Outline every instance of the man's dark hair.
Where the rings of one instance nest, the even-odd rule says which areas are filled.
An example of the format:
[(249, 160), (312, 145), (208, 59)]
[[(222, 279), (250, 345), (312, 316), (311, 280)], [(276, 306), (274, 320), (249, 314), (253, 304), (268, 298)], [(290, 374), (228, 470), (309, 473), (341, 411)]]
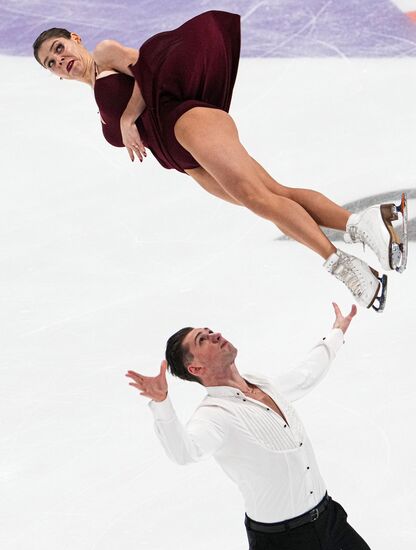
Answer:
[(33, 50), (34, 56), (39, 63), (43, 66), (41, 61), (39, 57), (39, 50), (45, 40), (52, 38), (62, 38), (71, 39), (71, 33), (67, 30), (63, 28), (51, 28), (44, 31), (38, 36), (33, 44)]
[(169, 338), (167, 342), (165, 356), (168, 364), (168, 368), (171, 374), (185, 380), (202, 383), (199, 377), (191, 374), (187, 369), (186, 364), (192, 361), (193, 357), (186, 345), (183, 345), (183, 340), (193, 328), (191, 327), (185, 327), (178, 331)]

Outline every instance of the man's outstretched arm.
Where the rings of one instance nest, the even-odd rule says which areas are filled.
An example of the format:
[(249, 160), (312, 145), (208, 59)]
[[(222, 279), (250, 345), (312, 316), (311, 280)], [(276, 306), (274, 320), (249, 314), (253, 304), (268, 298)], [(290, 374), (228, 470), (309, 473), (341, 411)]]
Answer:
[(284, 373), (277, 378), (277, 388), (288, 400), (293, 401), (300, 399), (305, 395), (316, 385), (323, 379), (338, 351), (344, 341), (344, 335), (348, 329), (353, 318), (357, 312), (357, 307), (353, 305), (350, 312), (347, 316), (343, 316), (337, 304), (333, 303), (334, 312), (336, 317), (331, 332), (314, 347), (300, 364), (288, 371)]
[(226, 433), (221, 411), (211, 407), (201, 407), (185, 427), (180, 422), (173, 407), (168, 395), (168, 387), (166, 377), (167, 361), (162, 361), (159, 375), (155, 377), (149, 377), (130, 371), (125, 375), (133, 380), (130, 385), (140, 390), (140, 395), (151, 399), (149, 405), (155, 419), (155, 431), (170, 459), (179, 464), (185, 464), (195, 462), (213, 455), (222, 445), (225, 439)]

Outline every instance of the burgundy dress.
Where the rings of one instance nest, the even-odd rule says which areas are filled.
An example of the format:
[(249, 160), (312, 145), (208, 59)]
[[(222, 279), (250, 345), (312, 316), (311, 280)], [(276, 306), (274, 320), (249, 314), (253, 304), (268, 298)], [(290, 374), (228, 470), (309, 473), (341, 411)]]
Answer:
[[(177, 29), (160, 33), (150, 38), (141, 46), (139, 58), (136, 64), (129, 66), (139, 86), (146, 105), (145, 110), (135, 122), (143, 142), (163, 167), (180, 171), (200, 166), (198, 162), (177, 141), (174, 134), (174, 126), (179, 117), (191, 108), (198, 106), (217, 108), (228, 112), (238, 68), (240, 48), (240, 19), (238, 15), (220, 11), (209, 11), (191, 19)], [(123, 147), (120, 126), (120, 119), (132, 94), (134, 83), (133, 77), (117, 72), (97, 80), (94, 89), (95, 97), (103, 121), (102, 128), (105, 139), (114, 146)]]

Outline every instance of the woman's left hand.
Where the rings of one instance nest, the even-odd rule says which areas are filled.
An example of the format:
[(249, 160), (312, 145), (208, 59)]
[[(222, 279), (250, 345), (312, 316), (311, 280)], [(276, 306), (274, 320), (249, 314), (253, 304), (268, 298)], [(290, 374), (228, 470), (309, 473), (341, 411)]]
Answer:
[(147, 156), (146, 150), (139, 133), (137, 128), (134, 122), (125, 121), (122, 117), (120, 124), (122, 139), (124, 146), (126, 147), (131, 160), (134, 161), (134, 154), (138, 157), (141, 163), (143, 161), (143, 157)]

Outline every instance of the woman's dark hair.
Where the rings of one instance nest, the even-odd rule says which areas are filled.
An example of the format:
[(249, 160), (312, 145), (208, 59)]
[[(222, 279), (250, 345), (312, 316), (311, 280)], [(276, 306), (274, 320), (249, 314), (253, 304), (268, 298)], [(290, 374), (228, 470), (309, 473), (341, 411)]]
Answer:
[(71, 34), (68, 30), (61, 28), (51, 28), (44, 31), (38, 36), (33, 44), (33, 50), (34, 56), (38, 62), (42, 65), (42, 63), (39, 58), (38, 52), (44, 41), (51, 38), (62, 38), (71, 39)]
[(183, 345), (183, 340), (193, 328), (191, 327), (185, 327), (178, 331), (169, 338), (167, 342), (165, 356), (168, 364), (168, 368), (171, 374), (185, 380), (196, 382), (202, 384), (200, 378), (191, 374), (186, 367), (186, 364), (192, 361), (193, 357), (190, 353), (187, 347)]

